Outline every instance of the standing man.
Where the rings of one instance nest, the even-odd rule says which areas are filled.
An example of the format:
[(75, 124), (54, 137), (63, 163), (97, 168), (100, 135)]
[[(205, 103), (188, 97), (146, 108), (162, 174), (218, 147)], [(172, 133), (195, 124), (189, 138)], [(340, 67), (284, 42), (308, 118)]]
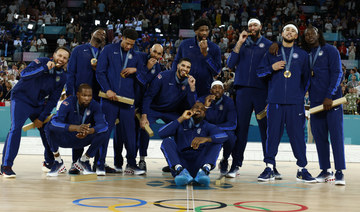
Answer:
[[(135, 109), (134, 105), (130, 105), (123, 103), (117, 102), (116, 94), (117, 95), (125, 97), (135, 99), (135, 93), (136, 73), (141, 67), (138, 54), (132, 49), (138, 36), (137, 32), (133, 29), (125, 29), (123, 33), (123, 38), (119, 46), (118, 43), (106, 45), (100, 55), (96, 72), (96, 76), (102, 91), (106, 93), (108, 99), (101, 99), (102, 110), (105, 114), (105, 118), (109, 126), (109, 129), (107, 133), (107, 140), (102, 146), (99, 161), (96, 163), (100, 170), (105, 170), (105, 161), (110, 134), (115, 124), (115, 120), (118, 118), (120, 122), (119, 124), (121, 129), (120, 135), (122, 135), (120, 139), (124, 141), (127, 152), (127, 164), (125, 173), (138, 175), (146, 173), (136, 165), (136, 144), (135, 121)], [(114, 152), (114, 154), (121, 154), (121, 152)]]
[[(142, 62), (142, 68), (137, 71), (137, 80), (141, 83), (137, 83), (135, 88), (136, 94), (135, 104), (138, 113), (142, 114), (142, 103), (144, 95), (148, 87), (154, 78), (161, 72), (161, 68), (158, 60), (162, 57), (163, 53), (163, 47), (159, 44), (154, 44), (150, 49), (150, 54), (139, 52), (139, 58)], [(146, 171), (146, 167), (145, 156), (147, 156), (147, 146), (142, 145), (139, 140), (144, 136), (149, 137), (144, 130), (140, 128), (139, 121), (136, 120), (136, 125), (137, 145), (140, 155), (139, 168)], [(116, 124), (116, 130), (114, 136), (114, 152), (121, 153), (123, 149), (123, 142), (120, 140), (121, 136), (121, 128)], [(121, 173), (123, 164), (123, 158), (121, 154), (115, 154), (114, 161), (115, 168), (116, 172)]]
[(325, 182), (333, 180), (335, 174), (331, 171), (330, 158), (330, 149), (328, 137), (329, 133), (332, 147), (336, 172), (335, 175), (335, 185), (345, 185), (344, 174), (343, 176), (342, 170), (346, 169), (344, 147), (343, 120), (343, 112), (342, 105), (332, 108), (333, 100), (342, 97), (341, 91), (342, 69), (340, 55), (336, 48), (330, 45), (326, 44), (325, 40), (321, 31), (314, 27), (309, 27), (305, 30), (304, 37), (304, 49), (310, 52), (311, 82), (309, 91), (310, 99), (310, 107), (312, 108), (322, 104), (325, 110), (321, 112), (311, 115), (311, 128), (316, 144), (321, 172), (316, 178), (317, 182)]
[(77, 92), (77, 96), (71, 96), (63, 101), (58, 112), (52, 119), (50, 123), (46, 126), (45, 130), (51, 150), (55, 158), (55, 161), (50, 172), (46, 176), (57, 176), (61, 171), (65, 169), (64, 163), (59, 152), (59, 147), (68, 148), (81, 148), (90, 145), (87, 151), (83, 156), (79, 158), (74, 166), (85, 174), (89, 174), (93, 173), (89, 162), (90, 158), (95, 156), (102, 143), (106, 141), (106, 132), (108, 128), (107, 123), (106, 123), (99, 103), (92, 99), (92, 89), (90, 85), (86, 84), (81, 84)]
[[(106, 41), (106, 34), (104, 29), (98, 28), (93, 31), (90, 42), (86, 44), (78, 45), (73, 51), (69, 61), (67, 75), (66, 88), (66, 92), (67, 96), (71, 95), (75, 96), (80, 85), (81, 84), (85, 83), (91, 86), (93, 91), (93, 100), (99, 101), (98, 92), (99, 94), (100, 87), (96, 79), (96, 72), (95, 74), (98, 59), (100, 52), (104, 46)], [(83, 152), (83, 148), (79, 149), (73, 148), (73, 164), (80, 158)], [(69, 171), (70, 174), (78, 174), (78, 171), (73, 165)], [(104, 170), (95, 170), (102, 174)]]
[[(196, 103), (196, 94), (195, 79), (189, 74), (191, 67), (191, 61), (187, 58), (182, 58), (177, 65), (177, 70), (170, 70), (159, 73), (149, 86), (144, 96), (142, 108), (142, 114), (140, 123), (140, 127), (143, 128), (148, 124), (154, 124), (157, 119), (161, 119), (166, 123), (167, 123), (177, 118), (181, 112), (192, 107), (190, 106)], [(143, 132), (140, 137), (140, 156), (147, 156), (147, 149), (149, 142), (149, 136)]]
[[(30, 63), (21, 73), (21, 78), (12, 91), (11, 102), (11, 127), (4, 145), (2, 160), (1, 171), (5, 177), (16, 177), (16, 173), (12, 170), (13, 162), (18, 152), (21, 136), (22, 127), (27, 119), (30, 118), (34, 123), (35, 127), (39, 129), (43, 144), (45, 148), (45, 163), (51, 167), (54, 159), (46, 139), (43, 127), (44, 121), (56, 105), (59, 99), (66, 81), (66, 78), (64, 68), (67, 64), (71, 51), (64, 47), (58, 47), (53, 54), (53, 60), (46, 58), (39, 58)], [(45, 99), (48, 95), (48, 99), (45, 105)]]
[(266, 148), (264, 162), (267, 164), (265, 169), (258, 178), (259, 181), (271, 181), (275, 180), (274, 172), (273, 170), (280, 140), (282, 136), (285, 124), (290, 139), (290, 143), (295, 157), (297, 160), (298, 170), (296, 175), (297, 181), (312, 182), (316, 182), (315, 178), (312, 177), (305, 167), (307, 165), (306, 152), (306, 147), (304, 131), (305, 123), (304, 97), (309, 81), (310, 73), (308, 55), (305, 51), (294, 45), (294, 41), (298, 38), (298, 28), (292, 22), (285, 24), (282, 33), (283, 42), (280, 46), (281, 54), (277, 55), (273, 55), (267, 52), (262, 61), (257, 71), (258, 77), (269, 77), (267, 117), (268, 122)]
[[(244, 152), (246, 147), (250, 122), (253, 111), (257, 114), (264, 110), (267, 104), (267, 80), (257, 76), (256, 70), (266, 52), (267, 52), (272, 42), (267, 39), (260, 34), (262, 26), (259, 20), (255, 18), (253, 18), (248, 21), (248, 31), (244, 31), (240, 34), (239, 39), (227, 62), (228, 67), (235, 70), (235, 76), (234, 85), (236, 89), (236, 103), (238, 127), (237, 128), (237, 142), (236, 142), (233, 154), (233, 163), (227, 176), (232, 178), (238, 176), (239, 167), (241, 167), (244, 159)], [(265, 117), (260, 120), (257, 120), (260, 132), (263, 152), (265, 156), (266, 144), (266, 140), (267, 118)], [(281, 176), (277, 171), (275, 167), (274, 170), (275, 176), (281, 180)]]
[(176, 185), (181, 186), (186, 185), (194, 180), (198, 183), (209, 187), (210, 182), (209, 173), (215, 167), (217, 159), (221, 149), (222, 143), (228, 139), (228, 135), (215, 126), (203, 120), (205, 117), (205, 107), (202, 103), (198, 102), (189, 110), (185, 110), (182, 115), (159, 130), (159, 136), (164, 139), (161, 145), (161, 149), (170, 167), (175, 180)]
[[(143, 68), (139, 72), (138, 79), (142, 84), (138, 84), (137, 91), (137, 98), (138, 102), (137, 104), (138, 112), (142, 115), (142, 108), (144, 95), (147, 89), (156, 76), (161, 72), (161, 67), (159, 61), (162, 56), (164, 51), (162, 45), (158, 44), (154, 44), (150, 49), (150, 54), (143, 53), (139, 53), (143, 61)], [(139, 168), (146, 171), (146, 165), (145, 158), (147, 155), (148, 142), (139, 142), (144, 139), (141, 138), (145, 136), (145, 140), (149, 138), (145, 130), (140, 128), (138, 134), (138, 146), (140, 158), (139, 164)], [(137, 127), (140, 127), (140, 123), (137, 121)]]
[(221, 72), (221, 52), (219, 47), (215, 43), (211, 42), (208, 38), (211, 27), (211, 23), (208, 19), (200, 18), (194, 24), (195, 37), (184, 40), (180, 45), (172, 66), (172, 70), (176, 70), (179, 62), (181, 58), (188, 58), (192, 61), (190, 73), (195, 79), (197, 81), (196, 90), (198, 96), (203, 96), (209, 94), (211, 84), (213, 81), (213, 77), (217, 75)]
[(226, 175), (228, 166), (228, 159), (234, 148), (236, 139), (235, 131), (237, 123), (236, 112), (234, 101), (230, 98), (224, 95), (224, 84), (220, 81), (214, 81), (211, 85), (210, 95), (201, 97), (198, 101), (202, 102), (205, 106), (206, 110), (205, 120), (211, 124), (215, 125), (221, 130), (225, 131), (229, 138), (224, 142), (223, 147), (223, 157), (219, 165), (221, 175)]

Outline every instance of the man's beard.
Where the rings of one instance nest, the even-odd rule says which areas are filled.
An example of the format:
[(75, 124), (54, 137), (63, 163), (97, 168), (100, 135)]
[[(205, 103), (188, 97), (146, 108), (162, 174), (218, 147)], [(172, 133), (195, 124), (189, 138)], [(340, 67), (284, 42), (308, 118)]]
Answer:
[(291, 43), (294, 42), (295, 39), (289, 40), (285, 38), (282, 39), (287, 43)]
[[(201, 41), (201, 40), (206, 40), (207, 36), (204, 36), (204, 38), (201, 36), (200, 35), (197, 35), (197, 39), (198, 39), (198, 41)], [(204, 39), (205, 38), (205, 39)]]
[(251, 35), (252, 40), (253, 40), (257, 39), (260, 33), (260, 30), (256, 30), (258, 31), (255, 31), (255, 35)]
[(195, 123), (200, 123), (205, 117), (202, 116), (198, 117), (192, 116), (194, 117), (192, 117)]

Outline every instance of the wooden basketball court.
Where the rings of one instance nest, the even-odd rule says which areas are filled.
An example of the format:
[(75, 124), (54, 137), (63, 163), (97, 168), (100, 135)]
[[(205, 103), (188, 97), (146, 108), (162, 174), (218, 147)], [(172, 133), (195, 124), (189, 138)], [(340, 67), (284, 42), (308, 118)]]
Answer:
[[(148, 172), (147, 176), (131, 176), (119, 174), (109, 174), (104, 177), (100, 177), (95, 181), (71, 182), (69, 174), (63, 174), (56, 177), (47, 177), (41, 170), (43, 155), (18, 155), (13, 168), (17, 175), (16, 179), (8, 179), (0, 176), (0, 211), (88, 211), (233, 211), (276, 211), (280, 212), (305, 211), (359, 211), (359, 204), (358, 200), (360, 193), (359, 171), (360, 167), (359, 163), (348, 163), (345, 173), (346, 186), (336, 186), (332, 183), (312, 184), (297, 182), (295, 178), (296, 170), (295, 162), (278, 162), (277, 168), (283, 176), (283, 180), (267, 183), (257, 183), (257, 176), (264, 170), (264, 164), (260, 161), (245, 161), (239, 177), (232, 179), (226, 179), (224, 184), (216, 187), (215, 182), (219, 175), (219, 169), (212, 170), (211, 176), (211, 184), (209, 188), (195, 185), (184, 187), (176, 187), (171, 176), (162, 174), (161, 168), (167, 164), (164, 159), (147, 159)], [(318, 164), (310, 161), (308, 168), (313, 176), (319, 173)], [(71, 156), (64, 156), (63, 158), (67, 167), (70, 167)], [(111, 157), (107, 163), (112, 164)]]

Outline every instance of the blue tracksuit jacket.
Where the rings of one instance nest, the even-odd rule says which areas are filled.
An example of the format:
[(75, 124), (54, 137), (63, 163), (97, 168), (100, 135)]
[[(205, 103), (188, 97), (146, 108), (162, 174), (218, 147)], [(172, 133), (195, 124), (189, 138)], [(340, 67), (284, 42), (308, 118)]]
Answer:
[(221, 72), (221, 51), (219, 47), (214, 43), (209, 40), (207, 41), (208, 45), (208, 54), (205, 58), (201, 53), (196, 37), (190, 38), (182, 41), (180, 45), (172, 66), (172, 70), (177, 70), (177, 65), (180, 59), (186, 57), (191, 60), (191, 68), (190, 73), (196, 80), (196, 91), (198, 96), (202, 96), (208, 94), (210, 89), (211, 84), (213, 81), (213, 77), (217, 75)]
[(31, 105), (32, 107), (36, 107), (43, 106), (45, 102), (45, 98), (48, 96), (45, 107), (38, 118), (40, 121), (44, 121), (56, 105), (59, 99), (65, 84), (66, 80), (65, 71), (64, 73), (63, 69), (57, 70), (51, 70), (50, 73), (46, 64), (51, 59), (47, 58), (38, 58), (29, 64), (21, 73), (21, 77), (18, 83), (14, 87), (12, 91), (12, 99), (16, 100), (20, 100), (27, 104)]
[[(80, 84), (84, 83), (89, 84), (92, 88), (96, 82), (97, 83), (95, 75), (95, 71), (92, 67), (90, 62), (93, 57), (91, 49), (94, 48), (89, 44), (78, 45), (73, 51), (71, 55), (68, 63), (67, 76), (66, 87), (66, 91), (67, 95), (76, 95), (77, 90)], [(97, 95), (98, 90), (94, 90), (94, 95)]]
[[(309, 91), (310, 97), (310, 102), (313, 104), (318, 103), (322, 104), (324, 98), (335, 99), (342, 97), (340, 84), (342, 79), (342, 72), (341, 61), (338, 50), (331, 45), (326, 44), (322, 46), (314, 66), (313, 69), (314, 73), (311, 78), (311, 82)], [(310, 54), (315, 55), (317, 48), (312, 49)]]
[[(222, 98), (217, 101), (218, 102), (213, 101), (210, 106), (211, 107), (207, 109), (205, 118), (207, 122), (208, 122), (215, 125), (220, 129), (226, 131), (233, 131), (236, 129), (237, 123), (236, 115), (236, 111), (234, 103), (232, 99), (224, 95), (223, 94)], [(202, 96), (198, 101), (204, 103), (205, 101), (206, 96)]]
[[(225, 142), (228, 138), (227, 134), (225, 133), (214, 125), (209, 123), (205, 120), (201, 122), (197, 125), (194, 125), (193, 120), (189, 119), (190, 120), (186, 120), (180, 124), (177, 120), (175, 120), (166, 125), (159, 130), (159, 135), (161, 138), (165, 138), (173, 136), (177, 144), (178, 150), (182, 150), (187, 147), (191, 146), (192, 140), (196, 137), (211, 137), (213, 143), (221, 143)], [(200, 145), (198, 150), (202, 149), (204, 145)]]
[[(105, 46), (99, 57), (96, 72), (96, 76), (101, 88), (103, 92), (110, 90), (114, 91), (116, 94), (121, 96), (134, 99), (135, 97), (134, 87), (135, 79), (137, 74), (132, 74), (126, 78), (122, 78), (120, 74), (123, 69), (124, 62), (127, 54), (128, 53), (121, 50), (120, 43), (116, 43)], [(136, 70), (141, 70), (141, 63), (138, 62), (138, 55), (132, 48), (128, 55), (128, 62), (126, 67), (133, 67), (138, 69)], [(121, 55), (120, 51), (122, 51), (123, 59), (121, 59)]]
[(243, 44), (240, 49), (239, 53), (232, 52), (227, 62), (228, 67), (232, 69), (236, 67), (235, 73), (236, 73), (234, 82), (234, 86), (254, 87), (258, 88), (267, 89), (267, 84), (265, 80), (258, 77), (256, 71), (256, 69), (265, 55), (272, 43), (271, 41), (262, 36), (254, 43), (249, 36)]
[[(79, 107), (79, 112), (77, 107), (78, 101), (76, 96), (70, 96), (69, 98), (65, 99), (62, 103), (58, 112), (52, 119), (50, 123), (54, 128), (52, 129), (57, 129), (56, 131), (60, 133), (64, 133), (69, 132), (69, 125), (91, 124), (90, 128), (94, 128), (96, 133), (101, 133), (107, 131), (108, 127), (101, 109), (100, 104), (93, 100), (92, 100), (87, 108), (83, 108)], [(83, 124), (82, 121), (84, 116), (86, 116)], [(78, 132), (72, 132), (76, 134)]]
[[(291, 78), (285, 78), (284, 76), (285, 68), (281, 70), (275, 71), (272, 69), (272, 65), (276, 62), (283, 60), (282, 54), (280, 50), (278, 55), (273, 55), (267, 52), (257, 70), (257, 75), (260, 77), (270, 76), (268, 91), (268, 103), (283, 104), (304, 104), (304, 98), (305, 94), (309, 81), (310, 74), (309, 61), (308, 54), (303, 50), (296, 46), (294, 46), (294, 50), (290, 68), (291, 74)], [(291, 48), (284, 48), (285, 53), (287, 57), (287, 61), (289, 61), (288, 57), (290, 53)], [(281, 48), (281, 45), (278, 47)]]
[(182, 109), (191, 107), (196, 101), (196, 93), (191, 91), (186, 78), (183, 82), (179, 81), (176, 75), (176, 71), (165, 71), (158, 74), (157, 76), (152, 82), (146, 92), (143, 101), (143, 113), (149, 115), (150, 109), (161, 112), (173, 112), (178, 111)]

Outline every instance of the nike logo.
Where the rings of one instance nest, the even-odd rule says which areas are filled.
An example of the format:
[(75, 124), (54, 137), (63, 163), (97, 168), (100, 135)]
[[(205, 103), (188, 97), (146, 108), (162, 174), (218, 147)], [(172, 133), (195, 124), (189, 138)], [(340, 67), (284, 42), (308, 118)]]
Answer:
[(190, 129), (184, 129), (184, 131), (188, 131)]
[(114, 54), (119, 54), (119, 52), (114, 52)]
[(173, 83), (169, 83), (169, 85), (175, 85)]
[(195, 46), (189, 46), (189, 48), (193, 48)]
[(299, 113), (299, 116), (301, 116), (305, 113)]
[(339, 107), (338, 107), (334, 109), (336, 111), (341, 108)]
[(88, 51), (88, 49), (84, 49), (84, 51)]

